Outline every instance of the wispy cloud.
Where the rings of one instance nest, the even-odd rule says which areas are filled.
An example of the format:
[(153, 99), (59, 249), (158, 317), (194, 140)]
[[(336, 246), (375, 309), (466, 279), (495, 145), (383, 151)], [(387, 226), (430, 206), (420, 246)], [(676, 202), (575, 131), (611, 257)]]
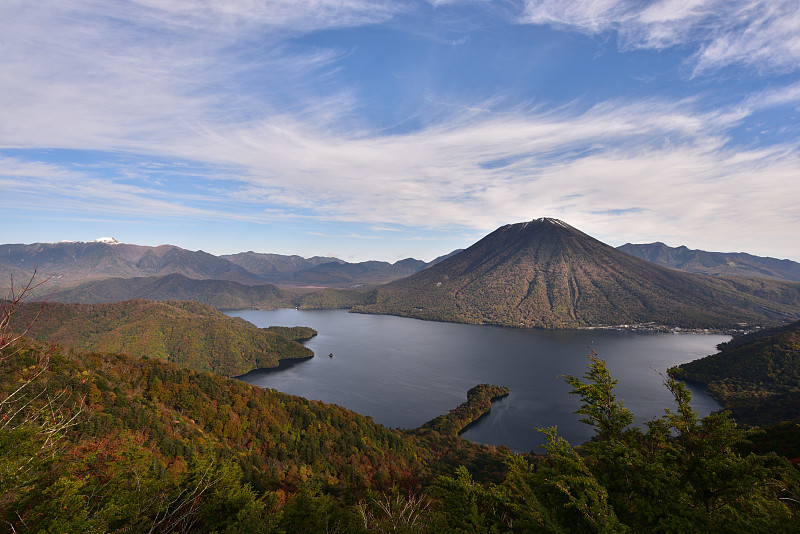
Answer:
[(732, 64), (748, 65), (758, 71), (796, 71), (800, 66), (800, 12), (795, 0), (658, 0), (647, 2), (636, 0), (579, 0), (568, 2), (556, 0), (527, 0), (524, 15), (521, 20), (526, 23), (547, 24), (571, 28), (587, 34), (597, 34), (613, 31), (618, 34), (620, 46), (624, 49), (663, 49), (676, 46), (693, 46), (696, 50), (689, 60), (696, 75), (712, 72)]
[[(767, 253), (762, 236), (800, 226), (799, 153), (796, 141), (781, 140), (770, 146), (735, 146), (733, 131), (756, 112), (800, 103), (800, 86), (771, 84), (722, 107), (701, 102), (703, 96), (634, 98), (552, 105), (509, 105), (501, 92), (484, 101), (454, 103), (450, 95), (430, 94), (437, 112), (415, 118), (413, 126), (387, 134), (384, 123), (363, 117), (364, 96), (357, 84), (343, 82), (342, 62), (353, 50), (316, 42), (300, 47), (295, 43), (305, 32), (376, 24), (413, 8), (413, 3), (370, 0), (245, 1), (143, 0), (132, 2), (69, 0), (35, 3), (10, 0), (0, 5), (0, 147), (13, 156), (0, 157), (0, 182), (7, 205), (60, 213), (111, 214), (144, 218), (259, 222), (290, 219), (363, 223), (386, 235), (388, 227), (487, 231), (503, 224), (545, 215), (560, 218), (612, 240), (656, 239), (699, 247), (698, 236), (714, 236), (716, 245)], [(623, 49), (693, 46), (692, 67), (698, 73), (710, 72), (737, 62), (781, 70), (795, 69), (800, 53), (799, 21), (789, 2), (699, 0), (688, 2), (578, 1), (574, 2), (528, 1), (525, 22), (565, 26), (592, 34), (616, 31)], [(25, 149), (91, 151), (95, 163), (70, 163)], [(370, 230), (314, 233), (351, 239), (370, 238)], [(445, 11), (459, 2), (433, 2)]]
[[(691, 103), (647, 100), (633, 103), (607, 102), (583, 111), (565, 109), (475, 116), (468, 120), (457, 119), (408, 134), (388, 136), (345, 136), (324, 126), (286, 120), (255, 125), (217, 125), (222, 129), (166, 146), (149, 146), (151, 152), (164, 151), (192, 161), (202, 161), (223, 171), (196, 175), (192, 193), (171, 191), (169, 174), (163, 178), (164, 185), (130, 186), (54, 167), (6, 160), (3, 164), (6, 188), (17, 188), (29, 177), (30, 190), (65, 198), (58, 209), (83, 209), (94, 202), (125, 213), (132, 210), (141, 215), (263, 221), (297, 218), (430, 228), (475, 228), (488, 231), (502, 224), (545, 215), (563, 218), (579, 228), (590, 228), (611, 240), (638, 240), (643, 235), (673, 243), (697, 243), (698, 227), (720, 247), (764, 250), (761, 235), (800, 225), (800, 188), (795, 183), (800, 161), (797, 144), (745, 150), (730, 147), (725, 131), (736, 126), (745, 115), (744, 106), (708, 113), (696, 112)], [(373, 238), (361, 233), (326, 235), (341, 238)], [(775, 102), (785, 102), (788, 91), (775, 98)], [(485, 165), (502, 159), (504, 165)], [(225, 175), (220, 187), (213, 184)]]
[[(13, 1), (0, 7), (0, 110), (0, 147), (49, 147), (104, 150), (148, 150), (148, 145), (186, 137), (219, 121), (244, 121), (253, 116), (262, 117), (282, 112), (319, 116), (323, 110), (332, 117), (349, 109), (348, 88), (325, 83), (324, 72), (344, 51), (324, 49), (296, 51), (286, 47), (286, 38), (308, 31), (366, 24), (384, 20), (402, 8), (402, 4), (374, 0), (242, 1), (236, 2), (183, 0), (126, 2), (85, 0), (31, 3)], [(256, 47), (264, 53), (252, 55)], [(307, 81), (312, 73), (316, 84)]]

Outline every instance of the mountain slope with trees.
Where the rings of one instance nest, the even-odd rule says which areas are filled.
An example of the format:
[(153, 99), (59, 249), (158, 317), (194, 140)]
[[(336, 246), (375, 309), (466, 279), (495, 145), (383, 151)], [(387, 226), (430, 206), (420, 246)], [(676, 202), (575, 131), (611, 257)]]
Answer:
[(718, 346), (719, 353), (669, 369), (672, 376), (702, 384), (724, 408), (730, 410), (737, 421), (755, 425), (770, 425), (788, 420), (800, 422), (800, 320), (785, 326), (769, 329), (735, 338)]
[(800, 487), (796, 470), (775, 455), (739, 453), (738, 448), (747, 437), (724, 413), (698, 419), (690, 407), (688, 390), (670, 381), (678, 407), (642, 429), (630, 427), (633, 416), (613, 395), (614, 383), (601, 360), (594, 360), (583, 379), (567, 378), (584, 403), (579, 411), (597, 431), (595, 439), (575, 449), (547, 428), (546, 456), (526, 457), (491, 447), (473, 445), (458, 437), (390, 430), (343, 408), (261, 389), (239, 381), (175, 366), (171, 363), (122, 355), (67, 351), (34, 343), (0, 347), (0, 510), (0, 519), (14, 531), (125, 532), (417, 532), (424, 533), (637, 532), (662, 531), (725, 532), (796, 532), (800, 519), (794, 503)]
[(800, 317), (800, 284), (764, 280), (724, 279), (681, 272), (652, 264), (614, 249), (558, 220), (542, 218), (531, 222), (503, 226), (465, 250), (416, 274), (378, 288), (375, 303), (354, 307), (355, 312), (383, 313), (435, 320), (493, 324), (509, 326), (564, 328), (656, 322), (660, 324), (692, 328), (732, 327), (741, 322), (774, 325)]
[(193, 279), (177, 273), (159, 277), (112, 278), (82, 284), (70, 289), (59, 290), (46, 297), (51, 301), (69, 303), (106, 303), (137, 299), (158, 300), (190, 300), (211, 306), (218, 309), (240, 309), (244, 308), (271, 309), (291, 306), (296, 297), (272, 284), (261, 284), (255, 285), (223, 280)]
[(18, 309), (10, 326), (15, 331), (25, 331), (30, 324), (27, 335), (36, 339), (59, 344), (65, 347), (103, 352), (116, 352), (174, 362), (197, 371), (209, 371), (230, 376), (244, 374), (256, 368), (276, 367), (280, 359), (312, 357), (313, 351), (278, 333), (261, 329), (242, 319), (229, 317), (206, 305), (185, 301), (158, 302), (135, 300), (109, 304), (24, 303)]
[[(374, 492), (400, 488), (414, 489), (458, 463), (497, 473), (508, 451), (443, 436), (429, 439), (376, 425), (371, 419), (338, 407), (254, 387), (243, 382), (145, 357), (64, 349), (57, 345), (28, 341), (13, 326), (19, 322), (33, 330), (29, 308), (14, 296), (0, 304), (0, 518), (12, 531), (125, 532), (291, 532), (366, 531), (356, 500)], [(305, 337), (313, 333), (305, 328), (280, 332)], [(80, 326), (90, 329), (110, 307), (106, 306), (89, 323)], [(194, 312), (203, 307), (193, 303), (179, 303)], [(35, 320), (59, 319), (44, 311)]]
[(20, 279), (27, 278), (21, 274), (37, 271), (39, 279), (50, 278), (48, 289), (55, 287), (70, 287), (78, 283), (115, 277), (123, 278), (157, 276), (179, 273), (189, 278), (226, 280), (249, 284), (264, 283), (260, 277), (227, 260), (202, 251), (191, 251), (170, 245), (152, 247), (121, 243), (113, 244), (105, 242), (66, 242), (62, 243), (45, 243), (0, 245), (0, 269), (11, 272)]
[[(544, 429), (546, 456), (509, 455), (507, 450), (471, 444), (451, 434), (449, 423), (443, 432), (390, 430), (346, 409), (254, 387), (243, 382), (149, 358), (63, 349), (56, 345), (28, 341), (11, 327), (27, 288), (0, 305), (0, 521), (13, 532), (267, 532), (271, 533), (388, 532), (453, 533), (498, 532), (796, 532), (800, 526), (797, 507), (800, 483), (797, 470), (777, 455), (742, 452), (750, 434), (737, 428), (725, 412), (699, 419), (691, 407), (689, 389), (671, 379), (665, 382), (676, 400), (676, 409), (647, 424), (646, 430), (630, 426), (634, 417), (614, 395), (614, 383), (603, 361), (593, 355), (584, 378), (566, 377), (582, 404), (578, 412), (596, 431), (595, 438), (576, 449), (558, 436), (555, 428)], [(480, 385), (471, 397), (493, 396), (506, 391)], [(457, 408), (450, 419), (464, 420)]]

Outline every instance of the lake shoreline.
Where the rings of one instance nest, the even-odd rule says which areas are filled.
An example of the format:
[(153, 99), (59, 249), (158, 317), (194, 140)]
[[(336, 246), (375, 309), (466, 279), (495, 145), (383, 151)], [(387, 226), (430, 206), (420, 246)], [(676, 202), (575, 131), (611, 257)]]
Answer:
[[(464, 393), (476, 384), (503, 384), (514, 394), (492, 405), (490, 412), (463, 429), (461, 436), (473, 442), (506, 446), (515, 451), (529, 452), (544, 442), (537, 429), (558, 425), (559, 433), (572, 443), (581, 443), (591, 438), (592, 432), (574, 413), (580, 405), (561, 376), (583, 376), (590, 347), (606, 361), (613, 377), (619, 381), (615, 393), (636, 414), (639, 425), (673, 407), (673, 397), (661, 384), (667, 368), (715, 353), (716, 345), (731, 338), (722, 335), (585, 329), (557, 330), (510, 328), (495, 326), (416, 320), (394, 316), (350, 313), (346, 310), (307, 310), (285, 309), (272, 311), (240, 310), (232, 313), (259, 326), (306, 324), (320, 333), (305, 343), (318, 357), (285, 363), (275, 368), (253, 371), (239, 378), (258, 386), (337, 405), (371, 417), (387, 428), (415, 429), (464, 402)], [(701, 389), (692, 389), (693, 407), (702, 416), (721, 407)]]

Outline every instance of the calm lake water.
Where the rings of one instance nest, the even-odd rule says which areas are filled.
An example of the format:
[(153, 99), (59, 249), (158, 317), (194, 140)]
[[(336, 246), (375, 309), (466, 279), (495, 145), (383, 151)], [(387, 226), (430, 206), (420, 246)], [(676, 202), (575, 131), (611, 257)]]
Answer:
[[(475, 442), (507, 446), (516, 451), (537, 450), (543, 440), (536, 428), (557, 425), (559, 434), (575, 445), (589, 439), (593, 431), (574, 414), (580, 402), (560, 375), (582, 376), (586, 370), (590, 346), (606, 361), (612, 376), (618, 380), (616, 394), (637, 416), (637, 424), (659, 416), (674, 405), (671, 395), (662, 385), (662, 376), (668, 367), (713, 354), (718, 343), (728, 340), (730, 336), (714, 335), (572, 330), (549, 331), (433, 322), (389, 316), (353, 314), (343, 310), (246, 310), (228, 311), (229, 315), (243, 318), (260, 327), (308, 325), (320, 333), (306, 344), (317, 356), (308, 360), (286, 364), (275, 370), (256, 370), (240, 378), (248, 383), (342, 406), (365, 415), (388, 427), (414, 428), (466, 401), (466, 390), (481, 382), (509, 386), (511, 395), (493, 404), (492, 412), (462, 435)], [(691, 387), (694, 409), (703, 416), (720, 407), (698, 387)]]

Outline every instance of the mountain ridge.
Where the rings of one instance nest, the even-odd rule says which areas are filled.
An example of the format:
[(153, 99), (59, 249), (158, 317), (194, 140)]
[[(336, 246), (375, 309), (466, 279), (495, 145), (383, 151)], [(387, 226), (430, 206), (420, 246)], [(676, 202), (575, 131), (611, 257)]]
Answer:
[(752, 278), (761, 278), (785, 280), (800, 282), (800, 263), (785, 259), (757, 256), (742, 252), (731, 253), (715, 252), (689, 248), (685, 246), (671, 247), (661, 242), (643, 244), (626, 243), (617, 249), (634, 256), (663, 266), (689, 272), (722, 276), (738, 276)]
[[(77, 286), (112, 278), (123, 279), (158, 277), (179, 274), (193, 280), (220, 280), (249, 285), (279, 284), (294, 286), (353, 287), (382, 284), (414, 273), (438, 261), (446, 255), (429, 262), (408, 258), (393, 263), (378, 261), (351, 263), (337, 258), (316, 256), (308, 259), (296, 255), (288, 256), (276, 254), (249, 252), (218, 256), (202, 251), (191, 251), (172, 245), (146, 246), (97, 240), (90, 242), (67, 242), (0, 245), (0, 274), (4, 271), (20, 279), (29, 277), (35, 269), (40, 279), (49, 278), (49, 284), (37, 296), (46, 296), (55, 289), (72, 289)], [(145, 295), (133, 295), (141, 299)]]
[(189, 278), (179, 273), (174, 273), (164, 276), (122, 278), (118, 277), (84, 283), (69, 289), (63, 289), (46, 296), (50, 301), (68, 303), (107, 303), (138, 299), (144, 299), (157, 301), (180, 300), (190, 300), (222, 309), (254, 308), (259, 309), (273, 309), (292, 305), (294, 297), (272, 284), (243, 284), (233, 281), (208, 279), (200, 280)]
[(62, 286), (93, 280), (115, 277), (160, 276), (177, 273), (196, 279), (216, 279), (233, 281), (241, 283), (264, 283), (262, 279), (237, 265), (203, 251), (191, 251), (172, 245), (163, 245), (152, 247), (122, 243), (112, 244), (101, 242), (76, 242), (72, 243), (45, 243), (0, 245), (0, 266), (16, 275), (30, 273), (35, 269), (41, 278), (51, 278), (53, 285)]

